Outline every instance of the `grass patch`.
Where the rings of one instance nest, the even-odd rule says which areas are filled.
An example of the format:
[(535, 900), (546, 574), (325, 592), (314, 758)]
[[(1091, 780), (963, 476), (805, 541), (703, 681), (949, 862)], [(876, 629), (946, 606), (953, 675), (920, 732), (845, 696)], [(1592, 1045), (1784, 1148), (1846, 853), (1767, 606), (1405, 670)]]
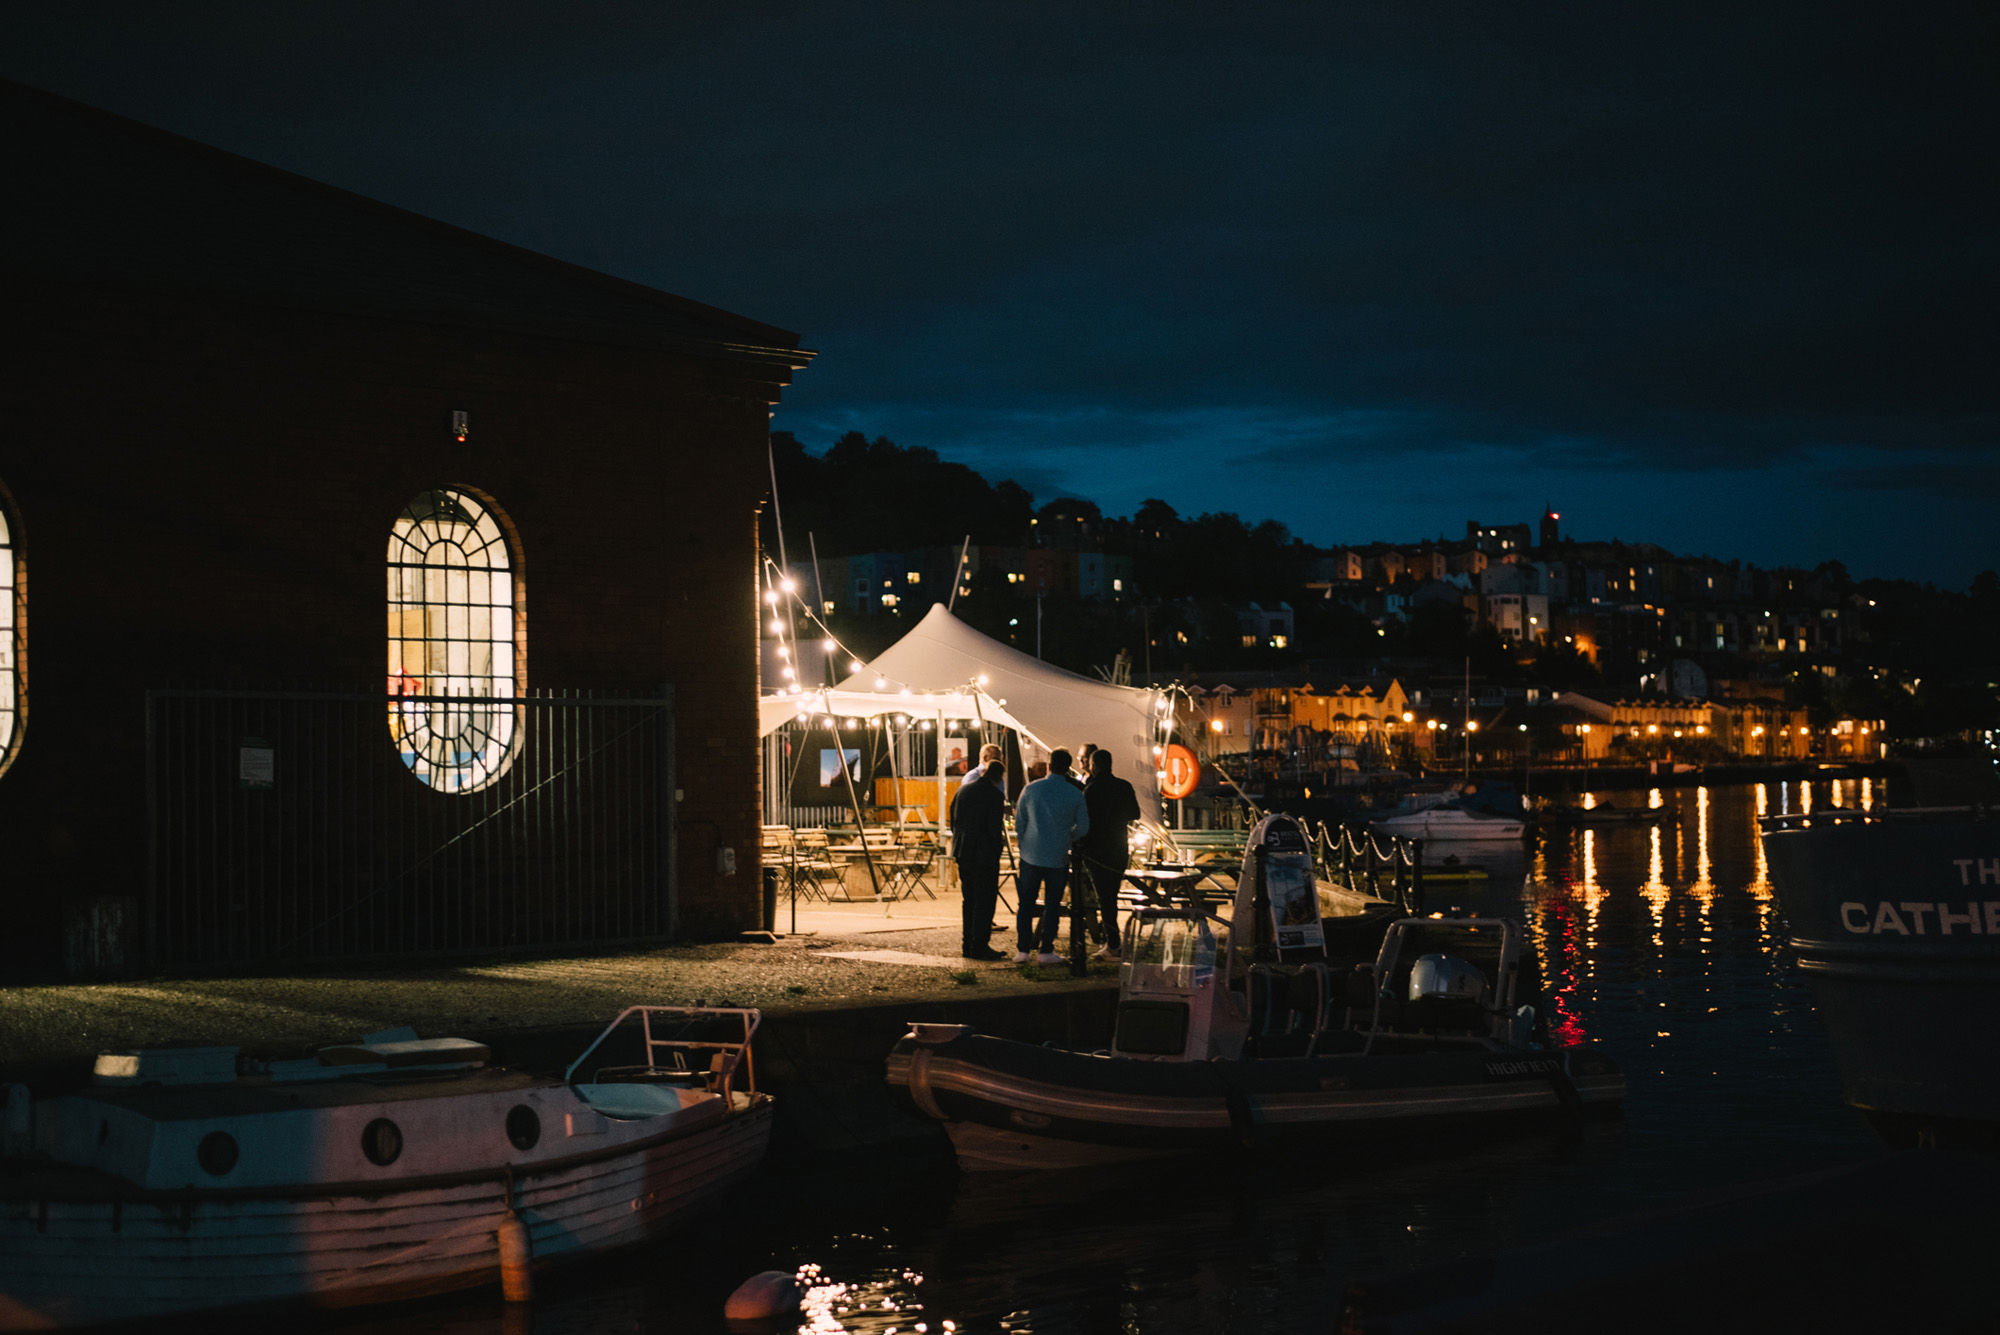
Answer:
[(801, 984), (786, 985), (785, 991), (789, 994), (794, 995), (804, 995), (808, 990), (808, 986)]
[(961, 986), (969, 986), (978, 984), (978, 976), (977, 971), (971, 969), (952, 970), (948, 975), (952, 981)]

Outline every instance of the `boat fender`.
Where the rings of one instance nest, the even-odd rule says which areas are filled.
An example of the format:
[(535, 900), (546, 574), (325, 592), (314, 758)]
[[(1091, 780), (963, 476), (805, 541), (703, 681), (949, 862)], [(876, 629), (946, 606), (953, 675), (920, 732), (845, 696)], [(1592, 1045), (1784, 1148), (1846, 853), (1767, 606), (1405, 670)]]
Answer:
[(527, 1228), (517, 1213), (509, 1209), (496, 1230), (503, 1296), (509, 1303), (528, 1302), (533, 1298), (532, 1245)]
[(912, 1100), (921, 1111), (939, 1121), (950, 1120), (937, 1103), (930, 1086), (928, 1068), (933, 1051), (927, 1047), (920, 1047), (911, 1053), (906, 1087)]
[(802, 1296), (796, 1277), (790, 1273), (775, 1270), (762, 1272), (747, 1279), (725, 1300), (724, 1319), (731, 1321), (763, 1321), (793, 1314), (801, 1308)]
[(1221, 1080), (1223, 1096), (1233, 1134), (1240, 1145), (1246, 1148), (1252, 1147), (1257, 1141), (1257, 1128), (1256, 1119), (1247, 1094), (1224, 1072), (1217, 1070)]

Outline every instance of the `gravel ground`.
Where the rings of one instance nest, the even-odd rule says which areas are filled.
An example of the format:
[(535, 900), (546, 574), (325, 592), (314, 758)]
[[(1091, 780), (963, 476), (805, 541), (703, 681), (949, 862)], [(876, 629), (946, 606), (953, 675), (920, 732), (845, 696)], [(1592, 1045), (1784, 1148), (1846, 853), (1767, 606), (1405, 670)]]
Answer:
[[(353, 969), (274, 977), (167, 979), (88, 985), (29, 986), (0, 990), (0, 1079), (38, 1077), (86, 1061), (101, 1051), (184, 1043), (234, 1045), (261, 1057), (282, 1056), (403, 1024), (428, 1037), (603, 1022), (631, 1004), (734, 1004), (781, 1012), (886, 1002), (912, 1002), (971, 991), (988, 994), (1103, 986), (1116, 977), (1110, 965), (1095, 965), (1090, 980), (1071, 980), (1066, 968), (981, 964), (959, 959), (956, 927), (790, 937), (771, 943), (710, 943), (581, 958), (499, 961), (417, 969)], [(932, 957), (936, 964), (891, 963), (830, 957), (834, 952), (887, 950)]]

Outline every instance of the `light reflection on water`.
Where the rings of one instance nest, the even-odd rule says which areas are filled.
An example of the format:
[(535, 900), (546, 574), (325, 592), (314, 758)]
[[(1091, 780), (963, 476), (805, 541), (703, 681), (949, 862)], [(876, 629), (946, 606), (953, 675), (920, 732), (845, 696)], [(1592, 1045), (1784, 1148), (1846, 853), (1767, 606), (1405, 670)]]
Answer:
[(1430, 848), (1488, 868), (1489, 880), (1433, 885), (1432, 909), (1519, 916), (1540, 953), (1552, 1029), (1568, 1041), (1598, 1041), (1626, 1069), (1630, 1091), (1624, 1118), (1589, 1125), (1580, 1144), (1565, 1145), (1552, 1126), (1500, 1139), (1396, 1147), (1321, 1145), (1251, 1160), (1186, 1160), (1092, 1172), (963, 1176), (910, 1154), (805, 1170), (777, 1167), (688, 1236), (547, 1285), (532, 1313), (505, 1323), (495, 1300), (340, 1324), (373, 1335), (723, 1331), (722, 1299), (751, 1273), (816, 1266), (814, 1331), (942, 1335), (949, 1320), (959, 1332), (1276, 1332), (1330, 1327), (1346, 1282), (1538, 1240), (1694, 1192), (1880, 1154), (1840, 1097), (1830, 1054), (1787, 953), (1754, 818), (1856, 797), (1864, 807), (1886, 800), (1885, 785), (1866, 780), (1836, 796), (1823, 782), (1652, 791), (1647, 806), (1676, 821), (1596, 826), (1557, 834), (1538, 846)]

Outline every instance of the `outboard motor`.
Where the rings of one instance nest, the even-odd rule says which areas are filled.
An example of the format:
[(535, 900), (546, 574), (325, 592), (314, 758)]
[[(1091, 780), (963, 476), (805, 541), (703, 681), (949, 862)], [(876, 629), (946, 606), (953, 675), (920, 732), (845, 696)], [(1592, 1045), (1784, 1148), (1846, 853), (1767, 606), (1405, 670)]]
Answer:
[(1468, 1000), (1476, 1003), (1484, 1000), (1487, 984), (1486, 976), (1479, 968), (1459, 958), (1440, 953), (1430, 953), (1419, 957), (1412, 967), (1409, 977), (1408, 999), (1412, 1001), (1426, 1000), (1441, 1001)]

